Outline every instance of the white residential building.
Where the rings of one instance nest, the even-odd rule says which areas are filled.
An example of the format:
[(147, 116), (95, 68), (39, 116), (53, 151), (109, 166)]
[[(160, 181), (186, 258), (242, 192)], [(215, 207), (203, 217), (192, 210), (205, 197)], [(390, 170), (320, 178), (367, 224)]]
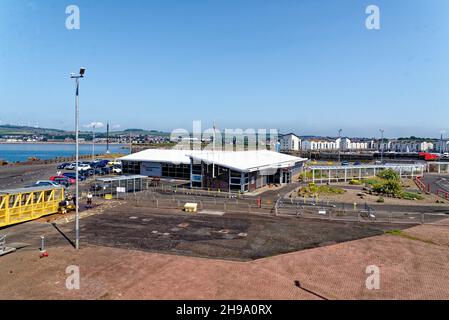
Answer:
[(302, 140), (302, 150), (334, 150), (338, 148), (337, 145), (337, 141), (328, 140), (320, 139), (310, 139), (306, 140)]
[(434, 146), (435, 145), (431, 142), (425, 141), (419, 141), (401, 140), (397, 140), (392, 142), (391, 147), (391, 151), (400, 152), (425, 152), (433, 150)]
[(302, 141), (302, 150), (329, 150), (327, 151), (336, 150), (367, 150), (372, 148), (372, 141), (358, 140), (352, 141), (348, 138), (337, 138), (336, 140), (328, 139), (310, 139)]
[(398, 152), (404, 153), (428, 152), (434, 150), (435, 146), (433, 142), (429, 141), (407, 140), (384, 140), (384, 142), (377, 141), (373, 143), (375, 150), (380, 150)]
[(301, 139), (296, 135), (292, 133), (291, 133), (280, 136), (279, 143), (280, 141), (280, 147), (281, 151), (299, 151), (301, 148)]

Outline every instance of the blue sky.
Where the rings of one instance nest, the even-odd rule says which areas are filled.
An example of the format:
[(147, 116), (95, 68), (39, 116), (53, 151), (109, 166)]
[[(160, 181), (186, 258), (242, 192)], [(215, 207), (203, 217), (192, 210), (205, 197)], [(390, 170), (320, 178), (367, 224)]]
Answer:
[[(393, 1), (325, 0), (268, 1), (262, 0), (122, 1), (0, 0), (0, 121), (70, 129), (74, 128), (74, 83), (68, 76), (82, 65), (88, 69), (81, 85), (81, 124), (99, 121), (121, 126), (169, 131), (175, 128), (191, 129), (193, 120), (201, 120), (205, 130), (215, 120), (220, 128), (278, 128), (283, 132), (291, 131), (301, 134), (335, 135), (340, 127), (346, 136), (379, 136), (378, 128), (384, 128), (388, 137), (416, 135), (437, 137), (441, 130), (449, 130), (449, 0), (397, 0)], [(365, 8), (371, 4), (379, 5), (381, 12), (381, 29), (377, 31), (365, 29)], [(65, 7), (72, 4), (78, 5), (81, 12), (81, 30), (67, 30)]]

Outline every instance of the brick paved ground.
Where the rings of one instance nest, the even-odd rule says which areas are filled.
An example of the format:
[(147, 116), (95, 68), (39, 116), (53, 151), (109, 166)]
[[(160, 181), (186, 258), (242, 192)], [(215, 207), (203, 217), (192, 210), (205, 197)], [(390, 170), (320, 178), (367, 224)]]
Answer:
[[(447, 243), (448, 227), (419, 226), (404, 231), (400, 236), (383, 235), (247, 262), (238, 262), (168, 255), (107, 247), (88, 246), (77, 252), (68, 245), (60, 243), (49, 249), (50, 257), (39, 259), (36, 249), (24, 248), (12, 254), (0, 258), (0, 299), (53, 299), (57, 298), (112, 299), (317, 299), (314, 295), (296, 287), (293, 282), (298, 279), (304, 288), (330, 299), (449, 299), (449, 247)], [(81, 274), (81, 290), (70, 291), (65, 288), (65, 270), (68, 265), (79, 265)], [(381, 272), (381, 290), (367, 290), (365, 286), (365, 268), (372, 264), (377, 265)]]

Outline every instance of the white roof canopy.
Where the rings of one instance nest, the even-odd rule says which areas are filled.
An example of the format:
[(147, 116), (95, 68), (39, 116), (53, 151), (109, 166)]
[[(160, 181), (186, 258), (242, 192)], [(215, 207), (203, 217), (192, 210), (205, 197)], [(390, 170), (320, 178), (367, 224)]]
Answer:
[(257, 151), (235, 151), (237, 152), (227, 151), (222, 152), (220, 151), (214, 152), (210, 151), (206, 151), (200, 154), (195, 154), (191, 155), (192, 159), (210, 164), (214, 163), (214, 164), (226, 167), (235, 170), (245, 172), (249, 172), (270, 169), (286, 168), (294, 166), (297, 163), (306, 161), (307, 159), (296, 157), (281, 153), (265, 150), (259, 150)]
[(266, 150), (248, 151), (220, 151), (198, 150), (185, 150), (163, 149), (148, 149), (118, 159), (124, 161), (166, 162), (177, 164), (190, 164), (190, 157), (195, 161), (201, 161), (210, 164), (214, 164), (226, 167), (235, 170), (248, 172), (269, 169), (286, 168), (294, 166), (296, 163), (306, 161), (306, 159)]
[(200, 151), (187, 150), (165, 149), (148, 149), (142, 151), (125, 156), (117, 159), (123, 161), (133, 161), (156, 162), (166, 162), (176, 164), (190, 164), (190, 160), (189, 155), (195, 152), (202, 152)]

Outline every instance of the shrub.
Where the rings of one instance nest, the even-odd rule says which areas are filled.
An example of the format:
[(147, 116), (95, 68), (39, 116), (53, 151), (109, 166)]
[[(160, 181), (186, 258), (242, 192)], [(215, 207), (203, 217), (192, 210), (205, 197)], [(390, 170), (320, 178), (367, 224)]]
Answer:
[(388, 170), (384, 170), (380, 172), (379, 172), (377, 176), (382, 179), (389, 180), (400, 181), (400, 177), (398, 173), (395, 171), (391, 169), (386, 169)]
[(362, 181), (358, 180), (352, 180), (348, 183), (351, 185), (361, 185), (362, 183)]
[(379, 203), (384, 203), (385, 201), (383, 197), (380, 197), (375, 201)]
[(298, 192), (298, 196), (316, 196), (320, 194), (341, 194), (345, 192), (346, 191), (342, 189), (337, 187), (333, 187), (328, 185), (322, 185), (318, 186), (314, 183), (309, 183), (310, 184), (306, 187), (302, 187)]
[(382, 194), (390, 195), (396, 197), (401, 197), (402, 195), (402, 187), (399, 181), (392, 180), (388, 180), (383, 182), (375, 184), (373, 187), (373, 191)]

